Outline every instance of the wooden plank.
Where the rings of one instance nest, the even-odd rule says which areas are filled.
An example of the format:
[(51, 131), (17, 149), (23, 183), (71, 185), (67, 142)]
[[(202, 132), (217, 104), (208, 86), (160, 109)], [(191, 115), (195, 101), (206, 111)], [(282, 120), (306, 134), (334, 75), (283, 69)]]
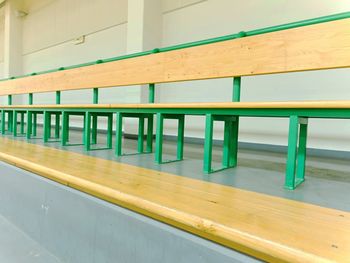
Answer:
[(52, 104), (48, 105), (1, 105), (0, 109), (19, 109), (24, 108), (53, 109), (70, 108), (75, 109), (79, 108), (86, 109), (110, 109), (114, 108), (119, 109), (127, 108), (144, 109), (153, 109), (176, 108), (182, 109), (189, 108), (187, 109), (214, 108), (223, 109), (227, 108), (238, 109), (246, 108), (259, 109), (286, 109), (290, 108), (297, 109), (350, 109), (350, 100), (345, 100), (343, 101), (297, 101), (275, 102), (212, 102), (208, 103), (204, 102), (196, 103), (166, 103), (130, 104), (126, 103), (122, 104), (64, 104), (56, 105)]
[(261, 259), (272, 262), (350, 262), (350, 213), (295, 201), (252, 192), (230, 187), (138, 167), (79, 154), (8, 139), (0, 137), (0, 159), (14, 165), (116, 204), (143, 214), (211, 240)]
[(40, 75), (0, 82), (0, 95), (29, 93), (34, 92), (46, 92), (60, 90), (70, 90), (101, 87), (123, 86), (143, 84), (230, 77), (235, 76), (245, 76), (322, 69), (350, 67), (350, 19), (344, 19), (335, 21), (254, 36), (189, 48), (128, 59)]

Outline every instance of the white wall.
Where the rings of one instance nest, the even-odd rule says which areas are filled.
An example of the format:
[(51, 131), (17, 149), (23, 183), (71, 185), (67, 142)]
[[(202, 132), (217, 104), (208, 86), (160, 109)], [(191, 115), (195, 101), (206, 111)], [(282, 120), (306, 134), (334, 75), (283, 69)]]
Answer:
[[(48, 0), (46, 1), (41, 1), (39, 6), (34, 4), (28, 7), (28, 15), (23, 20), (23, 72), (24, 74), (67, 66), (125, 54), (126, 48), (127, 6), (127, 0), (57, 0), (53, 1)], [(113, 89), (105, 89), (100, 91), (100, 102), (115, 102), (127, 100), (133, 102), (138, 100), (138, 93), (133, 92), (133, 89), (117, 88)], [(92, 90), (86, 90), (82, 91), (62, 92), (62, 103), (90, 103), (92, 100)], [(54, 94), (35, 94), (35, 103), (54, 103), (55, 99)], [(75, 46), (73, 39), (85, 35), (85, 42)]]
[[(244, 1), (234, 0), (208, 0), (193, 4), (182, 0), (183, 8), (178, 7), (173, 11), (168, 11), (163, 14), (163, 46), (167, 46), (187, 42), (239, 32), (301, 20), (350, 10), (350, 3), (346, 1), (311, 0), (281, 1), (248, 0)], [(350, 99), (350, 69), (345, 69), (327, 71), (272, 75), (267, 76), (247, 77), (242, 79), (241, 101), (315, 100), (321, 99), (325, 100)], [(160, 90), (160, 101), (165, 102), (217, 101), (230, 101), (232, 92), (232, 79), (227, 79), (168, 84), (163, 84)], [(310, 134), (309, 147), (340, 150), (350, 150), (350, 121), (336, 120), (310, 120)], [(288, 121), (284, 119), (242, 118), (240, 130), (240, 141), (286, 145), (287, 139)], [(188, 117), (187, 122), (186, 136), (203, 136), (204, 122), (202, 118), (196, 117)], [(168, 133), (175, 134), (174, 126), (170, 125), (165, 127)], [(216, 138), (222, 138), (222, 128), (216, 130)]]

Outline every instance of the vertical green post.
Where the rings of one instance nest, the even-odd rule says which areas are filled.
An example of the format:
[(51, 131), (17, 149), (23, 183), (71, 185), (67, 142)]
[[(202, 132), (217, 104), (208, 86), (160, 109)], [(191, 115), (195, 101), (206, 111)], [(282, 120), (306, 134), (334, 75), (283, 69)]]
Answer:
[(183, 155), (184, 149), (183, 151), (184, 145), (184, 137), (185, 115), (183, 115), (179, 117), (178, 122), (178, 130), (177, 147), (177, 160), (181, 160), (183, 159)]
[(296, 181), (296, 185), (300, 184), (301, 183), (305, 180), (305, 167), (306, 159), (307, 139), (307, 127), (308, 129), (307, 119), (302, 118), (300, 123), (299, 144), (297, 156), (297, 166)]
[(8, 105), (12, 105), (12, 95), (8, 95)]
[[(153, 121), (154, 117), (153, 114), (148, 118), (147, 135), (147, 152), (149, 152), (149, 153), (153, 151)], [(149, 100), (148, 98), (149, 103), (154, 103), (155, 101), (155, 85), (156, 84), (152, 83), (150, 84), (149, 85)]]
[(139, 119), (138, 136), (138, 151), (139, 153), (143, 153), (144, 147), (144, 118), (145, 117), (141, 116), (137, 119)]
[(290, 116), (289, 125), (288, 149), (287, 160), (287, 165), (285, 181), (285, 188), (291, 190), (295, 189), (295, 181), (296, 159), (297, 154), (298, 138), (298, 120), (299, 120), (298, 116), (292, 115), (294, 116)]
[(29, 139), (31, 138), (32, 130), (32, 112), (28, 110), (27, 113), (27, 125), (26, 138)]
[(29, 105), (32, 105), (33, 103), (33, 93), (29, 93), (28, 96), (28, 101)]
[(24, 115), (25, 113), (24, 112), (20, 112), (20, 119), (21, 117), (20, 122), (20, 134), (23, 135), (24, 133)]
[(107, 147), (108, 149), (112, 149), (112, 145), (113, 131), (113, 113), (112, 113), (107, 116), (108, 119), (107, 120), (108, 124), (107, 122)]
[(61, 91), (56, 91), (56, 104), (59, 104), (57, 105), (61, 104)]
[(156, 84), (152, 83), (150, 84), (149, 85), (149, 103), (154, 103), (155, 99), (155, 85)]
[(98, 104), (99, 98), (99, 89), (97, 88), (93, 88), (93, 104)]
[[(58, 139), (60, 135), (60, 113), (56, 113), (55, 118), (55, 138)], [(56, 103), (57, 105), (61, 104), (61, 91), (56, 91)], [(62, 128), (62, 134), (63, 132), (63, 126)], [(35, 126), (36, 128), (36, 125)]]
[(232, 101), (234, 102), (238, 102), (240, 101), (241, 89), (241, 77), (234, 77), (233, 80), (233, 92)]
[(44, 111), (44, 116), (43, 133), (43, 138), (45, 143), (48, 142), (50, 135), (51, 124), (50, 121), (51, 123), (50, 113), (46, 111)]
[(13, 135), (15, 138), (17, 135), (17, 111), (13, 111), (13, 123), (12, 127)]
[(230, 167), (232, 155), (231, 156), (232, 150), (232, 144), (231, 142), (233, 141), (231, 137), (233, 135), (232, 130), (233, 126), (233, 122), (230, 120), (225, 120), (224, 123), (224, 132), (223, 151), (223, 157), (222, 162), (223, 168), (227, 168)]
[(5, 125), (5, 122), (6, 114), (5, 110), (2, 110), (1, 114), (1, 118), (2, 122), (1, 123), (1, 132), (4, 136), (6, 127)]
[(147, 129), (147, 149), (146, 149), (148, 153), (151, 153), (153, 149), (153, 121), (154, 117), (152, 113), (148, 118)]
[[(239, 126), (239, 116), (237, 116), (232, 128), (232, 136), (230, 145), (232, 148), (230, 149), (230, 153), (231, 157), (230, 158), (231, 166), (235, 166), (237, 165), (238, 151), (238, 146)], [(234, 77), (233, 80), (233, 102), (239, 102), (241, 98), (241, 77)]]
[(61, 144), (62, 146), (66, 146), (67, 144), (68, 139), (69, 135), (68, 131), (69, 127), (68, 128), (68, 123), (69, 119), (68, 121), (69, 116), (67, 112), (62, 112), (62, 135)]
[(59, 139), (60, 133), (60, 113), (55, 113), (55, 139)]
[(157, 113), (157, 119), (156, 138), (156, 144), (155, 159), (156, 163), (160, 164), (161, 162), (162, 164), (162, 156), (163, 138), (163, 125), (164, 121), (163, 116), (161, 113)]
[(213, 120), (214, 122), (213, 115), (211, 114), (207, 114), (206, 117), (205, 139), (204, 148), (204, 165), (203, 169), (205, 173), (209, 173), (211, 172), (212, 152), (213, 132)]
[(14, 128), (13, 123), (13, 119), (14, 111), (12, 112), (8, 112), (8, 131), (11, 132), (13, 131), (13, 126)]
[[(95, 114), (93, 114), (92, 117), (92, 144), (96, 144), (97, 142), (97, 134), (98, 120), (98, 116)], [(99, 98), (99, 90), (98, 88), (94, 88), (93, 91), (93, 104), (98, 104)]]
[(33, 120), (32, 133), (34, 137), (37, 135), (37, 114), (35, 113), (33, 113)]
[(86, 151), (89, 151), (91, 147), (90, 146), (91, 128), (91, 113), (87, 111), (85, 114), (84, 123), (85, 121), (84, 135), (83, 137), (84, 141), (83, 143)]
[(116, 156), (121, 156), (122, 154), (122, 117), (123, 119), (122, 113), (118, 112), (117, 111), (116, 118), (116, 147), (115, 152)]

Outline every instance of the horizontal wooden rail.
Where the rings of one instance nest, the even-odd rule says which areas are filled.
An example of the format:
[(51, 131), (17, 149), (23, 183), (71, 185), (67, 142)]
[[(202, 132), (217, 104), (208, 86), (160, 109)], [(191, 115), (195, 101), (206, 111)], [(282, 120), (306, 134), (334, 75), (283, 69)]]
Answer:
[(325, 69), (350, 67), (350, 19), (344, 19), (335, 21), (286, 30), (199, 46), (111, 62), (40, 75), (0, 82), (0, 95), (19, 94), (96, 88), (170, 82), (242, 76)]

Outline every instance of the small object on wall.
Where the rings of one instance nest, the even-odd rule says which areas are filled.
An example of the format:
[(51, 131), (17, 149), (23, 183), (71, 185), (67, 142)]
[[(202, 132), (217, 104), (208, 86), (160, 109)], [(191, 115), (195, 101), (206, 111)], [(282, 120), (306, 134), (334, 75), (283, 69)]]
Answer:
[(15, 13), (16, 17), (17, 17), (21, 18), (26, 16), (29, 14), (27, 12), (20, 10), (16, 10)]
[(83, 44), (85, 41), (85, 35), (81, 35), (83, 36), (78, 37), (73, 40), (73, 43), (76, 45)]

